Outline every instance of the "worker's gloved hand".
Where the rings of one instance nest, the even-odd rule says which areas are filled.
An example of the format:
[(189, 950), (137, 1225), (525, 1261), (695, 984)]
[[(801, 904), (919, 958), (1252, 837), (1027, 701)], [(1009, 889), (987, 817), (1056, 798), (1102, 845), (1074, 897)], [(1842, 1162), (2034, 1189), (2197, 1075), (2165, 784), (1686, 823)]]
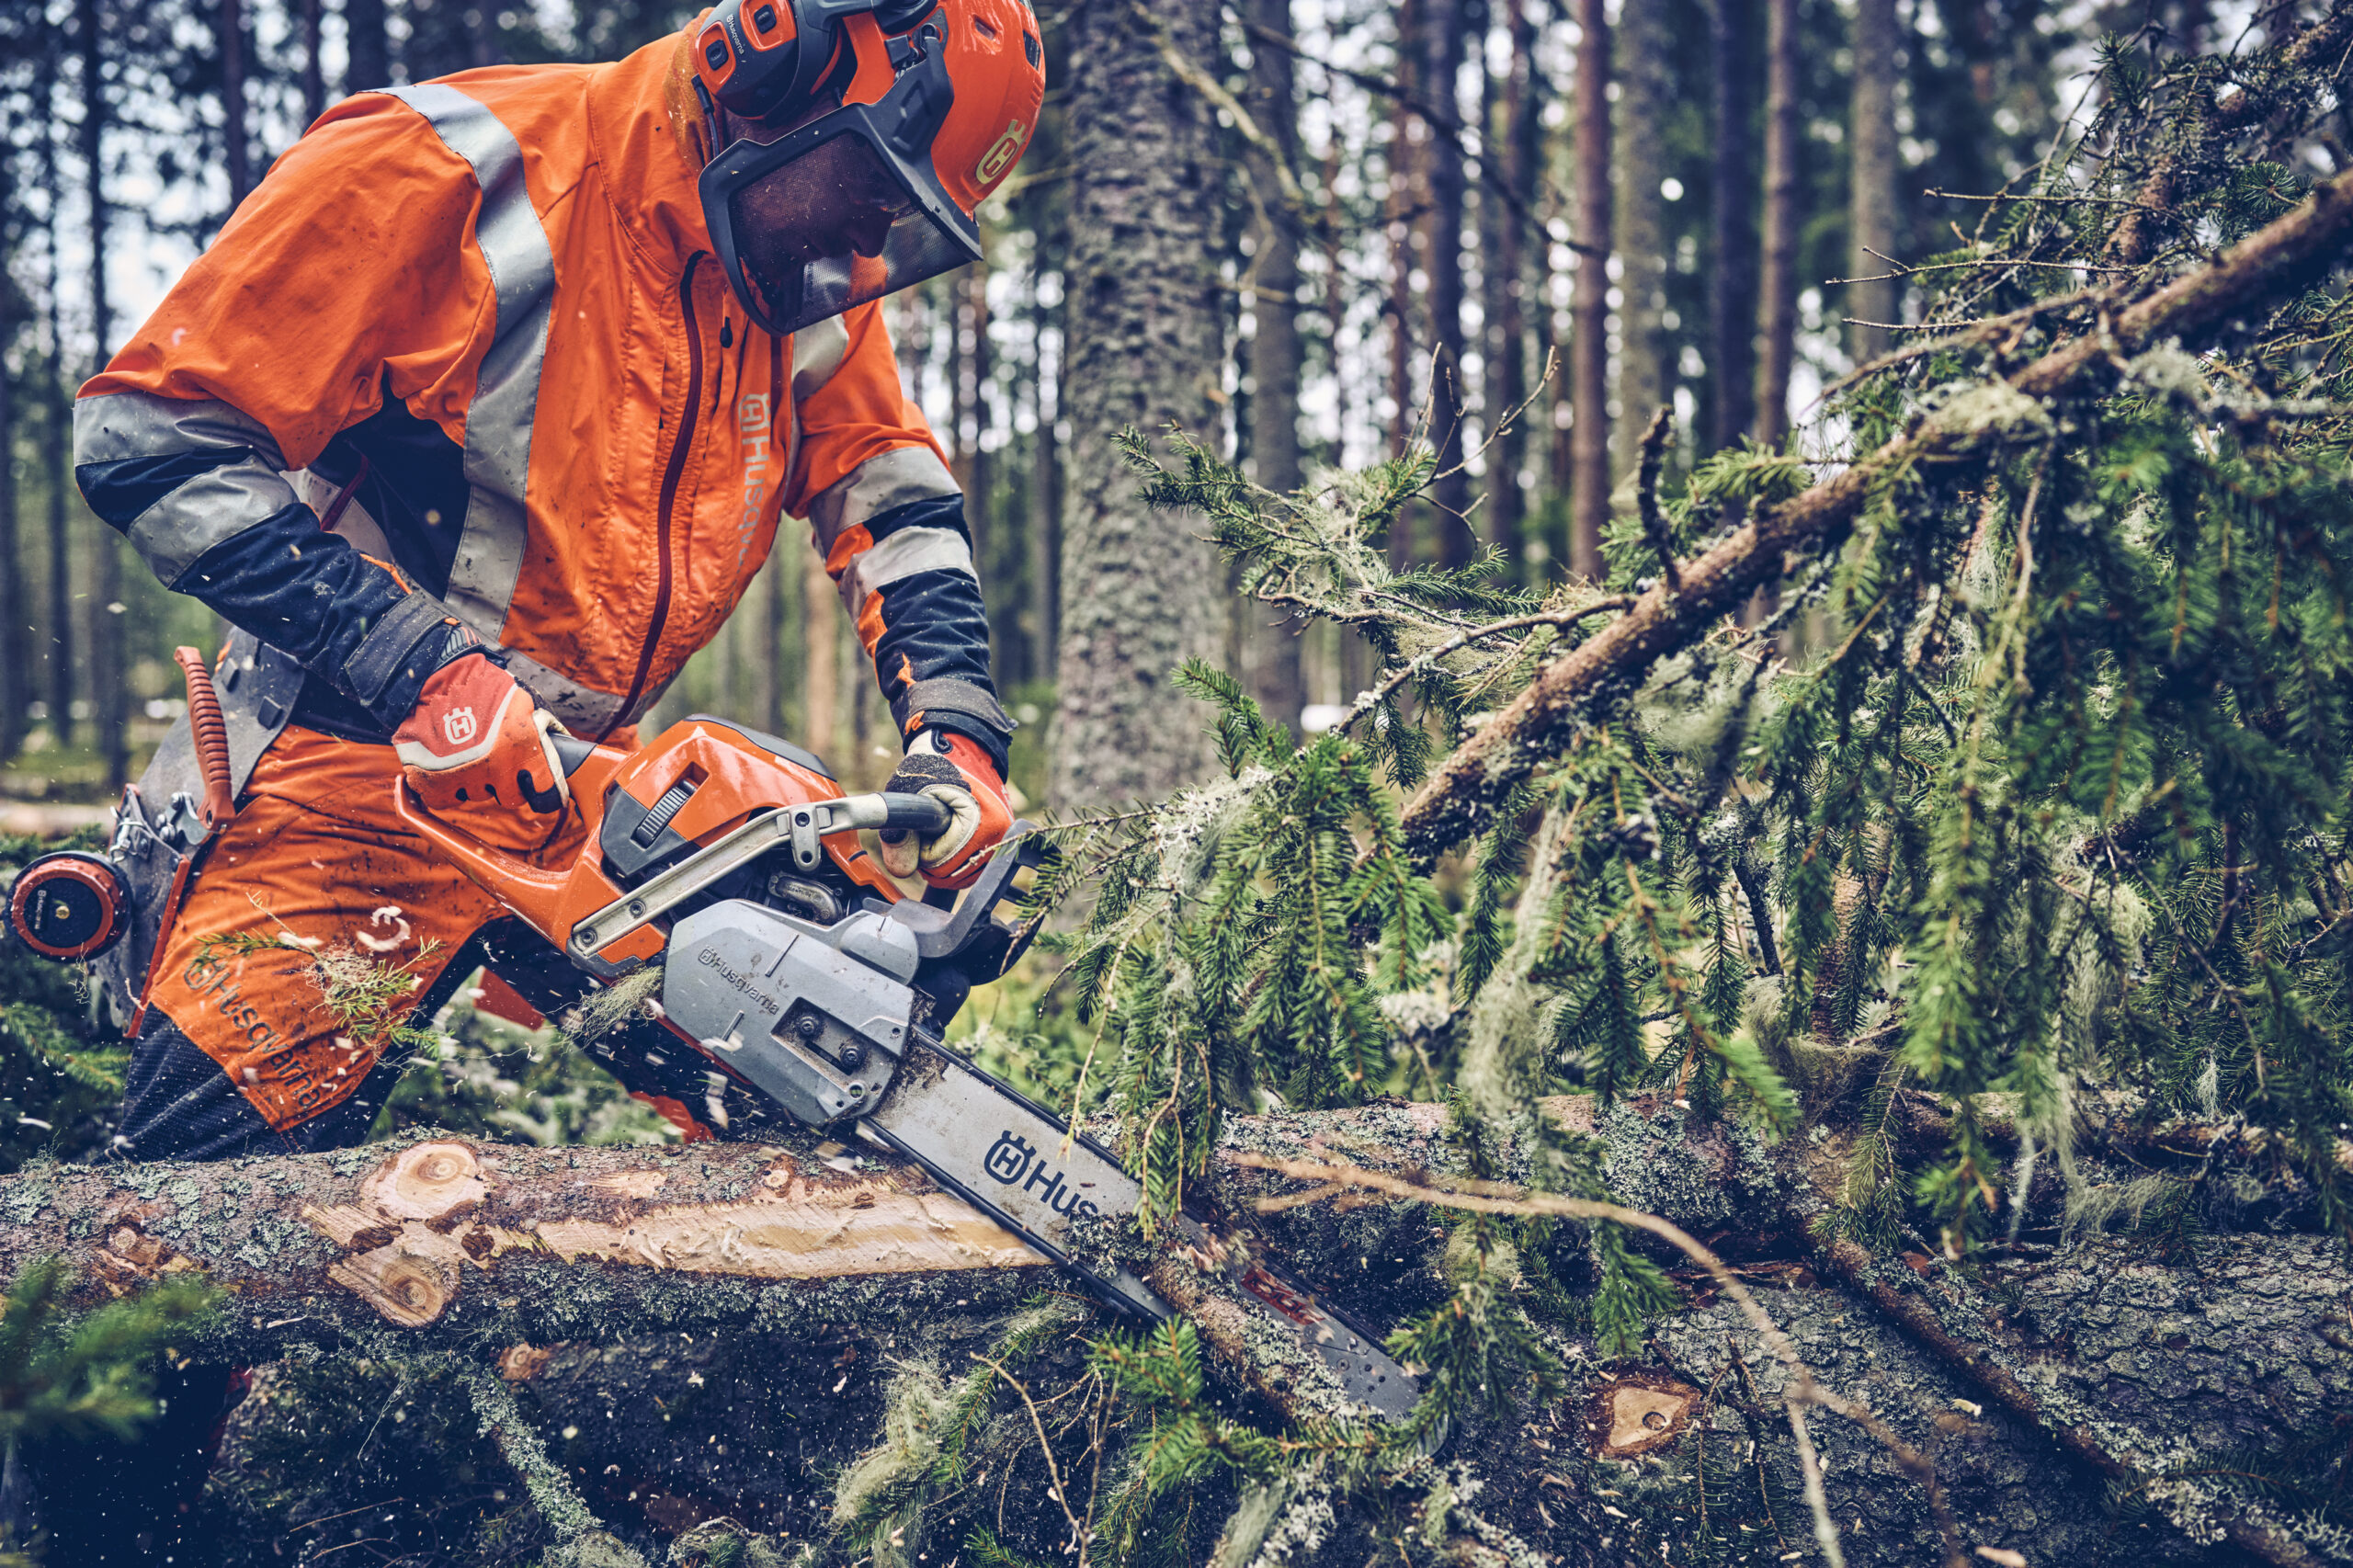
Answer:
[(1012, 823), (1004, 787), (988, 755), (968, 736), (926, 728), (911, 742), (900, 767), (882, 787), (886, 791), (924, 794), (943, 802), (952, 813), (947, 831), (926, 840), (902, 830), (881, 831), (882, 864), (894, 876), (906, 877), (919, 872), (933, 888), (962, 888), (974, 881)]
[(551, 713), (537, 709), (529, 693), (488, 656), (472, 651), (443, 665), (426, 680), (414, 710), (393, 733), (394, 745), (406, 782), (428, 812), (494, 847), (524, 854), (543, 846), (564, 823), (570, 791), (550, 735), (563, 729)]

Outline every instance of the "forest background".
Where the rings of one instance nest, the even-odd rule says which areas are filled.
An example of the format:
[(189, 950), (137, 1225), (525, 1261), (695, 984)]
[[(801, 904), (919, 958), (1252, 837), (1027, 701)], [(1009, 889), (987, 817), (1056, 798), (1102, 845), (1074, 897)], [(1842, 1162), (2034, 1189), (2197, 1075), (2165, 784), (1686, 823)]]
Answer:
[[(1362, 644), (1326, 626), (1302, 634), (1224, 593), (1212, 553), (1174, 517), (1135, 532), (1164, 570), (1137, 573), (1118, 613), (1177, 630), (1131, 649), (1061, 610), (1094, 599), (1086, 508), (1131, 506), (1134, 489), (1108, 444), (1120, 417), (1179, 422), (1277, 491), (1320, 463), (1358, 467), (1427, 437), (1445, 471), (1388, 543), (1393, 562), (1461, 566), (1488, 543), (1531, 585), (1597, 566), (1598, 528), (1654, 408), (1674, 408), (1678, 471), (1745, 436), (1770, 444), (1804, 426), (1821, 389), (1888, 342), (1905, 306), (1889, 260), (1939, 249), (1971, 206), (1927, 193), (1991, 191), (2043, 155), (2103, 33), (2145, 27), (2165, 51), (2227, 48), (2250, 24), (2249, 6), (2048, 5), (2040, 0), (1728, 0), (1336, 3), (1164, 1), (1092, 30), (1081, 7), (1046, 6), (1051, 87), (1040, 133), (1021, 170), (982, 214), (989, 259), (889, 301), (904, 369), (966, 488), (1000, 681), (1025, 724), (1016, 774), (1031, 802), (1154, 795), (1207, 767), (1192, 726), (1110, 773), (1050, 770), (1049, 752), (1089, 756), (1086, 694), (1126, 681), (1125, 663), (1207, 655), (1245, 673), (1270, 715), (1319, 728), (1369, 682)], [(62, 807), (18, 822), (85, 820), (140, 764), (180, 704), (170, 648), (219, 635), (201, 606), (165, 594), (84, 506), (69, 480), (70, 400), (313, 116), (347, 91), (507, 62), (609, 59), (676, 28), (687, 11), (660, 4), (477, 6), (452, 0), (7, 1), (0, 9), (0, 795)], [(761, 582), (654, 716), (716, 710), (797, 737), (859, 777), (889, 770), (888, 729), (863, 660), (797, 529), (785, 529)], [(1175, 199), (1146, 199), (1160, 244), (1117, 265), (1165, 273), (1164, 341), (1182, 353), (1132, 356), (1144, 386), (1068, 354), (1073, 270), (1100, 265), (1104, 176), (1131, 158), (1187, 171)], [(1180, 51), (1199, 113), (1114, 127), (1086, 117), (1133, 50)], [(1057, 676), (1077, 667), (1081, 710), (1055, 724)]]

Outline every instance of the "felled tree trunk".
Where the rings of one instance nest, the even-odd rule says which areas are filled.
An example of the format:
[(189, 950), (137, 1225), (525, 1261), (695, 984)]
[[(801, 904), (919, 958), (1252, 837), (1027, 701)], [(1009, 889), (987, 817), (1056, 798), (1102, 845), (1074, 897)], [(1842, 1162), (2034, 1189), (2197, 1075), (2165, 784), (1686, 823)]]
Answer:
[[(280, 1356), (223, 1449), (224, 1487), (268, 1445), (325, 1440), (292, 1389), (337, 1366), (407, 1368), (362, 1411), (373, 1442), (386, 1415), (472, 1400), (449, 1430), (511, 1471), (563, 1562), (699, 1562), (745, 1534), (775, 1562), (947, 1562), (978, 1528), (1031, 1561), (1065, 1561), (1074, 1516), (1104, 1536), (1145, 1416), (1116, 1409), (1086, 1377), (1086, 1346), (1108, 1326), (1043, 1259), (899, 1162), (828, 1143), (541, 1151), (432, 1139), (335, 1153), (191, 1166), (63, 1167), (0, 1180), (0, 1269), (63, 1250), (88, 1302), (170, 1273), (203, 1272), (227, 1292), (215, 1325), (182, 1350), (254, 1364)], [(1615, 1189), (1717, 1246), (1823, 1383), (1864, 1405), (1933, 1467), (1957, 1543), (1974, 1562), (2337, 1561), (2343, 1540), (2308, 1522), (2297, 1489), (2344, 1449), (2353, 1397), (2353, 1279), (2333, 1241), (2317, 1235), (2212, 1235), (2177, 1262), (2111, 1237), (2000, 1256), (1964, 1274), (1917, 1253), (1882, 1261), (1813, 1236), (1836, 1145), (1775, 1147), (1673, 1108), (1620, 1109), (1593, 1128), (1586, 1100), (1547, 1102), (1555, 1118), (1603, 1140)], [(1518, 1301), (1570, 1374), (1566, 1398), (1457, 1419), (1442, 1446), (1350, 1494), (1313, 1466), (1269, 1490), (1213, 1469), (1182, 1497), (1196, 1560), (1298, 1564), (1385, 1561), (1636, 1565), (1714, 1561), (1822, 1560), (1781, 1398), (1793, 1373), (1740, 1310), (1694, 1268), (1687, 1311), (1654, 1321), (1643, 1356), (1605, 1364), (1574, 1323), (1549, 1313), (1527, 1263)], [(1205, 1197), (1317, 1292), (1386, 1328), (1446, 1301), (1449, 1219), (1440, 1207), (1340, 1186), (1261, 1214), (1259, 1205), (1320, 1190), (1265, 1165), (1298, 1161), (1418, 1180), (1460, 1173), (1440, 1106), (1392, 1104), (1236, 1120)], [(1948, 1547), (1925, 1486), (1863, 1427), (1820, 1408), (1811, 1416), (1830, 1515), (1849, 1563), (1935, 1562)], [(1222, 1408), (1275, 1423), (1330, 1415), (1199, 1256), (1165, 1247), (1153, 1277), (1198, 1325)], [(1550, 1273), (1574, 1285), (1586, 1268), (1583, 1232), (1562, 1225), (1543, 1245)], [(310, 1511), (325, 1520), (340, 1503), (324, 1472)]]

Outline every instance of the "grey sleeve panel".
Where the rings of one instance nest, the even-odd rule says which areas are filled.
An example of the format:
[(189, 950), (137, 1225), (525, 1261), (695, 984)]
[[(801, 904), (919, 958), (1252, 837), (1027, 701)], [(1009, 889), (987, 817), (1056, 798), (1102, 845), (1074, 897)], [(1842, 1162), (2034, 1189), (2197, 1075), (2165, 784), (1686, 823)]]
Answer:
[[(436, 597), (420, 590), (413, 592), (380, 618), (343, 664), (337, 684), (348, 694), (372, 710), (396, 678), (407, 676), (412, 689), (432, 672), (426, 663), (437, 668), (447, 645), (448, 634), (459, 624), (451, 609)], [(406, 715), (379, 713), (378, 717), (396, 725)]]
[(916, 446), (891, 449), (865, 460), (810, 501), (809, 515), (821, 555), (829, 554), (841, 533), (904, 504), (961, 492), (950, 472), (928, 447)]
[(1017, 725), (993, 694), (982, 687), (959, 679), (919, 680), (892, 700), (892, 717), (904, 737), (913, 715), (938, 716), (951, 714), (976, 722), (997, 737), (1008, 736)]
[(160, 581), (176, 589), (197, 560), (214, 546), (299, 503), (276, 441), (259, 422), (218, 400), (183, 401), (129, 391), (79, 399), (74, 408), (74, 459), (76, 469), (218, 450), (243, 454), (192, 476), (137, 514), (124, 531)]

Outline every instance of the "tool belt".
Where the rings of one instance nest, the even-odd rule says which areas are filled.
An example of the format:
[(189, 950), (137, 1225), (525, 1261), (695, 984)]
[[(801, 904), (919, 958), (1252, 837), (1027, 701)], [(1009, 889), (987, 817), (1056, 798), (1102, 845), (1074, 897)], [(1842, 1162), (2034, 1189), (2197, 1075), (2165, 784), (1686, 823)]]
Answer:
[[(153, 960), (176, 910), (178, 895), (209, 838), (199, 806), (207, 786), (190, 714), (176, 720), (136, 784), (127, 786), (115, 812), (108, 857), (130, 884), (133, 915), (126, 936), (92, 961), (91, 1012), (96, 1022), (129, 1031), (139, 1016)], [(241, 794), (261, 756), (286, 727), (303, 683), (304, 670), (293, 657), (239, 630), (232, 635), (213, 682), (226, 733), (231, 799)]]

